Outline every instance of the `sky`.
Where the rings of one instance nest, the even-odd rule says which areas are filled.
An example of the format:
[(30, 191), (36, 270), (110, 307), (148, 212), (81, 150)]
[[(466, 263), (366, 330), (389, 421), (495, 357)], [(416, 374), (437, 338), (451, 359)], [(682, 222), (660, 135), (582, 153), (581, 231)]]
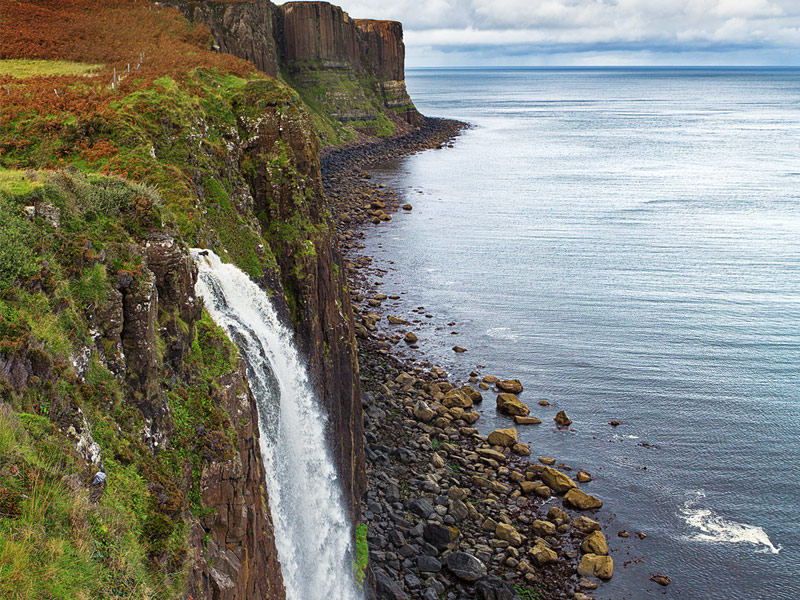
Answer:
[(662, 65), (800, 65), (800, 0), (339, 0), (333, 0), (353, 17), (400, 20), (404, 25), (407, 67), (468, 66), (587, 66)]

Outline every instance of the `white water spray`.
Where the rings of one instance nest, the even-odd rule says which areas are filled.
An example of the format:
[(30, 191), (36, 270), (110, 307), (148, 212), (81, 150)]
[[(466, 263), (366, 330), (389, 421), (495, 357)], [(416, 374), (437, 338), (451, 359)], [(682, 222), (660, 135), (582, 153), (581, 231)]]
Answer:
[(680, 512), (683, 519), (687, 524), (698, 531), (690, 538), (699, 541), (714, 543), (749, 544), (758, 547), (757, 551), (774, 554), (779, 554), (783, 547), (774, 545), (763, 528), (757, 526), (726, 519), (709, 509), (696, 506), (696, 502), (707, 495), (702, 491), (694, 492), (695, 498), (687, 500)]
[(325, 421), (309, 384), (306, 370), (294, 345), (291, 333), (280, 322), (266, 294), (241, 271), (232, 265), (225, 264), (211, 251), (192, 250), (192, 254), (200, 270), (196, 290), (214, 320), (238, 347), (247, 364), (248, 378), (258, 405), (261, 444), (276, 540), (288, 600), (354, 600), (362, 597), (354, 581), (351, 532), (336, 471), (326, 443)]

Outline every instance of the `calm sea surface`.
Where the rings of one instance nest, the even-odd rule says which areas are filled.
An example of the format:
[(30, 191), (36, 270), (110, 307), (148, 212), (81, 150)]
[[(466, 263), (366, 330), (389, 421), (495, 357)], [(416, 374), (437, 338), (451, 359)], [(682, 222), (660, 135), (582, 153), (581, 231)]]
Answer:
[[(408, 90), (424, 114), (463, 119), (475, 125), (448, 150), (424, 152), (376, 170), (376, 178), (404, 194), (415, 210), (370, 231), (366, 250), (387, 273), (382, 288), (387, 294), (404, 292), (393, 313), (422, 320), (418, 332), (424, 352), (458, 376), (481, 364), (481, 372), (522, 379), (526, 389), (520, 397), (545, 424), (518, 428), (535, 453), (593, 473), (595, 480), (583, 488), (606, 501), (600, 514), (615, 559), (616, 577), (593, 595), (606, 600), (649, 598), (797, 600), (800, 596), (800, 70), (596, 70), (422, 70), (408, 73)], [(488, 393), (479, 426), (483, 432), (512, 422), (496, 413)], [(552, 419), (563, 408), (575, 423), (569, 431), (555, 431)], [(671, 576), (673, 584), (664, 589), (648, 580), (654, 572)], [(452, 353), (454, 343), (469, 348), (463, 356)], [(422, 305), (433, 319), (411, 312)]]

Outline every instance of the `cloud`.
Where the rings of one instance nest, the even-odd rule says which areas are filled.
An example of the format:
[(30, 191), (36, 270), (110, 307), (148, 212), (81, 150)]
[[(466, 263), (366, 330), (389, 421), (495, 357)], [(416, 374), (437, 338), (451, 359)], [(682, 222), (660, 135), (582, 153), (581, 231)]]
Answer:
[(541, 64), (555, 57), (569, 57), (570, 65), (583, 54), (586, 64), (597, 64), (604, 55), (615, 64), (631, 60), (639, 64), (659, 63), (672, 56), (677, 64), (688, 56), (702, 56), (705, 64), (728, 64), (731, 57), (748, 64), (798, 64), (800, 53), (800, 0), (427, 0), (423, 2), (416, 0), (340, 0), (341, 6), (353, 16), (400, 20), (404, 25), (409, 65), (433, 65), (435, 60), (473, 60), (477, 64), (494, 64), (504, 56), (517, 62), (527, 56), (529, 64)]

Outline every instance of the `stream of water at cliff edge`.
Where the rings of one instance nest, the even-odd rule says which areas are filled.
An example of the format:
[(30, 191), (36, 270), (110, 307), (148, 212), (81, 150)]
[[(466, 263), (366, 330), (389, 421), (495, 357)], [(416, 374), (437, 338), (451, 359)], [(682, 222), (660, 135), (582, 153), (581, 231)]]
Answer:
[(351, 532), (334, 464), (326, 443), (325, 418), (309, 385), (306, 369), (299, 356), (289, 330), (282, 325), (265, 292), (233, 265), (225, 264), (211, 251), (192, 250), (192, 254), (200, 270), (195, 292), (204, 300), (208, 313), (237, 346), (246, 362), (249, 382), (258, 405), (261, 445), (277, 548), (288, 600), (313, 600), (354, 599), (362, 597), (354, 580)]

